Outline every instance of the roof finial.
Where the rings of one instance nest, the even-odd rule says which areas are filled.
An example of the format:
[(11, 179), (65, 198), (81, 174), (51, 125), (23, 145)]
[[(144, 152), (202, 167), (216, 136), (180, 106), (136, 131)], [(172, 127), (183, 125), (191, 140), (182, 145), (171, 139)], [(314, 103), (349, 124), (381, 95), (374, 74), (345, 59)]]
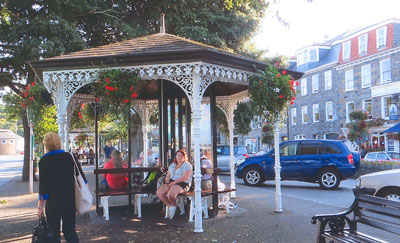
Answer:
[(160, 33), (165, 34), (165, 14), (163, 13), (161, 13), (160, 20)]

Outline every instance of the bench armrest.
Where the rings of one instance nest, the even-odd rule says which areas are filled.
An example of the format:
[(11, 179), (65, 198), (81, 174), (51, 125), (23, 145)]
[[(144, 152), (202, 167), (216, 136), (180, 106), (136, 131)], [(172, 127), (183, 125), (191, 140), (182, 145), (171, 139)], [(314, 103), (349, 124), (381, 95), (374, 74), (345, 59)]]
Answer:
[(311, 222), (312, 224), (316, 224), (317, 222), (317, 220), (322, 221), (333, 219), (341, 217), (345, 217), (349, 212), (347, 211), (336, 214), (322, 214), (313, 216)]

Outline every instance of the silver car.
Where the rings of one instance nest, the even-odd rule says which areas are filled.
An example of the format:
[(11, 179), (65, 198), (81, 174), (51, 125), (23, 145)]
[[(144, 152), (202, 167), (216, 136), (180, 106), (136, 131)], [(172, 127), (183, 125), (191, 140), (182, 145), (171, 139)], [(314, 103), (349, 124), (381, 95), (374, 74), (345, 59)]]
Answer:
[(395, 169), (393, 170), (387, 170), (368, 174), (361, 176), (357, 179), (356, 186), (358, 188), (362, 187), (375, 189), (374, 196), (382, 197), (387, 199), (396, 201), (400, 202), (400, 169)]
[[(224, 171), (230, 171), (230, 146), (228, 145), (219, 145), (221, 146), (217, 146), (217, 167), (222, 169), (220, 170)], [(248, 157), (247, 150), (244, 146), (234, 146), (234, 163), (235, 165), (238, 160)]]

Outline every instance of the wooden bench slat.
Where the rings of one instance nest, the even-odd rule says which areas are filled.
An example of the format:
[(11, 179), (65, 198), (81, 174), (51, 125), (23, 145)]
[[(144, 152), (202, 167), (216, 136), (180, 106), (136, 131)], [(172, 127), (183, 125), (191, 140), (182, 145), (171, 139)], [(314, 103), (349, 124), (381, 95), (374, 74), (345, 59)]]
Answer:
[(388, 206), (389, 206), (400, 209), (400, 202), (393, 201), (391, 200), (387, 200), (383, 198), (373, 196), (365, 194), (361, 194), (359, 197), (359, 200), (362, 201), (370, 202), (375, 203), (382, 204)]
[(376, 228), (377, 228), (388, 231), (393, 233), (400, 234), (400, 227), (395, 227), (392, 225), (386, 224), (379, 222), (375, 221), (365, 218), (357, 218), (357, 222), (358, 222), (372, 226)]
[(358, 232), (355, 232), (343, 231), (345, 232), (338, 233), (324, 232), (323, 235), (325, 238), (333, 240), (336, 242), (350, 243), (374, 243), (378, 242), (383, 243), (389, 243), (386, 241), (384, 241), (374, 237)]
[(357, 214), (358, 217), (363, 217), (368, 218), (372, 220), (380, 221), (384, 223), (398, 224), (400, 228), (400, 217), (393, 217), (389, 215), (379, 213), (379, 212), (372, 211), (360, 209)]
[(359, 201), (358, 206), (360, 208), (365, 209), (363, 210), (367, 209), (379, 212), (384, 213), (388, 215), (400, 217), (400, 210), (398, 209), (393, 208), (385, 206), (386, 205), (371, 204), (373, 203), (363, 201)]

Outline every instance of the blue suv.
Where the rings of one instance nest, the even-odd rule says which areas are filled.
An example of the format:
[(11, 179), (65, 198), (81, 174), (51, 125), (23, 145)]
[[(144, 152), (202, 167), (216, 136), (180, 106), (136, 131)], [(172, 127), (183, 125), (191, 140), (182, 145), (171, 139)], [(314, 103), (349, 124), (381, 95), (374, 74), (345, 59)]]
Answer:
[[(318, 182), (323, 189), (334, 189), (338, 187), (341, 181), (355, 174), (359, 167), (360, 163), (360, 155), (355, 152), (351, 152), (348, 148), (342, 141), (334, 140), (298, 140), (294, 141), (287, 141), (280, 144), (280, 152), (281, 176), (282, 180), (295, 180), (315, 183)], [(274, 148), (270, 152), (264, 155), (246, 158), (237, 162), (235, 172), (236, 177), (243, 179), (246, 185), (255, 186), (261, 185), (265, 180), (275, 180), (274, 161)]]

